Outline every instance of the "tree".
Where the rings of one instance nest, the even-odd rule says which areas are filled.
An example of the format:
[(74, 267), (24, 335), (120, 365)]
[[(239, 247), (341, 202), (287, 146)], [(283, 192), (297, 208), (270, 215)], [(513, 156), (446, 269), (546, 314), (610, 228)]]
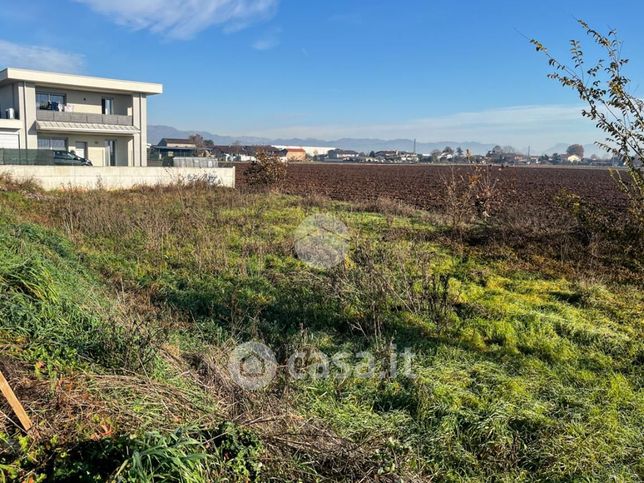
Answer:
[(569, 146), (566, 151), (569, 156), (575, 155), (582, 159), (584, 158), (584, 148), (582, 145), (578, 144), (574, 144), (570, 146)]
[[(195, 145), (197, 149), (195, 154), (198, 156), (206, 156), (208, 153), (208, 148), (207, 143), (201, 135), (197, 134), (193, 134), (188, 137)], [(209, 142), (212, 143), (212, 141)]]
[(463, 156), (463, 149), (460, 147), (459, 146), (456, 150), (456, 153), (457, 157), (462, 158)]
[(580, 42), (572, 39), (570, 49), (573, 67), (558, 61), (538, 40), (531, 40), (537, 51), (545, 54), (549, 64), (554, 70), (548, 77), (575, 91), (588, 107), (582, 111), (582, 116), (594, 121), (597, 127), (606, 133), (606, 141), (596, 143), (609, 153), (620, 160), (627, 169), (631, 182), (625, 181), (618, 171), (612, 171), (613, 177), (629, 200), (629, 212), (644, 231), (644, 172), (642, 167), (635, 164), (644, 158), (644, 101), (629, 92), (630, 79), (623, 75), (622, 70), (629, 60), (621, 58), (622, 42), (618, 40), (616, 30), (611, 30), (605, 35), (592, 28), (583, 20), (579, 20), (582, 29), (604, 53), (605, 57), (601, 57), (588, 64)]
[(204, 139), (201, 135), (197, 134), (193, 134), (189, 136), (190, 141), (191, 141), (199, 148), (203, 147), (204, 145)]
[(443, 149), (442, 153), (447, 154), (454, 154), (454, 150), (451, 147), (447, 146)]

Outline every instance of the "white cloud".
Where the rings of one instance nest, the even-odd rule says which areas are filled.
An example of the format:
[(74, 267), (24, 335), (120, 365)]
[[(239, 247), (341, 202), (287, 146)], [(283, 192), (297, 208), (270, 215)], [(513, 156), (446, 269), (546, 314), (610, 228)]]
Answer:
[(214, 25), (223, 26), (225, 30), (230, 31), (241, 29), (256, 20), (272, 16), (276, 10), (279, 0), (75, 0), (112, 19), (116, 23), (138, 30), (146, 30), (165, 35), (170, 38), (179, 39), (189, 39), (199, 32)]
[(40, 46), (31, 46), (19, 44), (0, 39), (0, 68), (9, 67), (17, 67), (51, 71), (77, 73), (84, 70), (85, 63), (85, 59), (83, 55), (61, 51), (50, 47)]
[(283, 126), (260, 131), (254, 134), (269, 137), (311, 137), (327, 139), (350, 137), (391, 139), (402, 138), (408, 139), (415, 138), (424, 142), (455, 141), (476, 141), (480, 142), (510, 144), (521, 147), (530, 145), (544, 149), (555, 143), (568, 140), (583, 143), (590, 143), (602, 137), (592, 123), (582, 118), (581, 113), (583, 107), (578, 105), (527, 105), (493, 109), (475, 112), (465, 112), (384, 124), (344, 124)]

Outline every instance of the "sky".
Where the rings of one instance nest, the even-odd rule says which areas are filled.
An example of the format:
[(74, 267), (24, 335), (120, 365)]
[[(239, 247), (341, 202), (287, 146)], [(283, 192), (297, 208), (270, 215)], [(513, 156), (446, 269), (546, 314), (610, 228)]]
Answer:
[(623, 56), (632, 59), (627, 71), (637, 95), (644, 77), (644, 31), (641, 27), (644, 3), (639, 0), (609, 2), (593, 0), (541, 0), (537, 3), (518, 0), (147, 0), (0, 0), (0, 66), (23, 67), (163, 83), (165, 94), (149, 99), (149, 122), (189, 130), (207, 131), (225, 136), (308, 137), (330, 140), (348, 137), (391, 139), (405, 138), (428, 142), (442, 141), (495, 143), (543, 150), (558, 143), (589, 143), (602, 138), (592, 124), (579, 116), (582, 106), (575, 94), (546, 78), (548, 64), (527, 40), (537, 38), (559, 57), (566, 58), (569, 39), (586, 40), (575, 19), (582, 18), (601, 30), (617, 29), (624, 43)]

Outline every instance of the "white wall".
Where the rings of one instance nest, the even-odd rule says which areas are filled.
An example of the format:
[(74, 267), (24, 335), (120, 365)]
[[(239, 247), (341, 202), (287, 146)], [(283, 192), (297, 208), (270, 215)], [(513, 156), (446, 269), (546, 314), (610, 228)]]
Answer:
[(9, 174), (15, 179), (20, 181), (33, 180), (40, 184), (44, 190), (55, 190), (68, 188), (93, 189), (100, 187), (111, 190), (120, 189), (128, 189), (138, 185), (145, 185), (150, 186), (171, 184), (181, 180), (186, 181), (200, 179), (206, 179), (214, 185), (235, 188), (235, 168), (178, 168), (144, 167), (78, 167), (56, 166), (22, 166), (0, 165), (0, 174)]
[(34, 85), (26, 82), (17, 82), (14, 87), (16, 99), (17, 109), (19, 114), (19, 118), (21, 122), (20, 139), (20, 145), (22, 149), (37, 149), (38, 145), (37, 140), (37, 133), (35, 124), (36, 118), (36, 104), (35, 89)]
[(133, 156), (131, 165), (136, 166), (147, 166), (147, 99), (145, 95), (141, 94), (133, 95), (133, 125), (140, 130), (140, 134), (135, 134), (133, 137)]
[(0, 148), (17, 149), (19, 148), (19, 135), (17, 131), (7, 130), (0, 128)]

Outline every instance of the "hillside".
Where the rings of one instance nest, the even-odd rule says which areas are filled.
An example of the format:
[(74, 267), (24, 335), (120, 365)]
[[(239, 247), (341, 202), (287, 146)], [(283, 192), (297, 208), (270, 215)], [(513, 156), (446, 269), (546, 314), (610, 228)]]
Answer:
[[(613, 280), (603, 271), (579, 270), (579, 262), (526, 249), (510, 238), (480, 252), (480, 224), (454, 238), (443, 213), (423, 211), (387, 199), (353, 204), (321, 198), (215, 189), (198, 185), (116, 192), (44, 192), (3, 179), (0, 194), (0, 366), (37, 425), (26, 437), (6, 418), (0, 418), (0, 480), (46, 481), (251, 481), (255, 480), (348, 481), (463, 481), (637, 481), (643, 474), (644, 395), (642, 388), (644, 290), (636, 275)], [(345, 224), (347, 249), (336, 266), (323, 268), (304, 263), (297, 233), (308, 216), (322, 214)], [(235, 346), (253, 340), (270, 346), (280, 367), (265, 388), (254, 391), (239, 386), (229, 367)], [(298, 360), (298, 377), (288, 376), (288, 361)], [(397, 355), (412, 352), (411, 366)], [(0, 414), (12, 414), (3, 400)], [(374, 355), (373, 370), (364, 353)], [(324, 353), (334, 363), (323, 365)]]

